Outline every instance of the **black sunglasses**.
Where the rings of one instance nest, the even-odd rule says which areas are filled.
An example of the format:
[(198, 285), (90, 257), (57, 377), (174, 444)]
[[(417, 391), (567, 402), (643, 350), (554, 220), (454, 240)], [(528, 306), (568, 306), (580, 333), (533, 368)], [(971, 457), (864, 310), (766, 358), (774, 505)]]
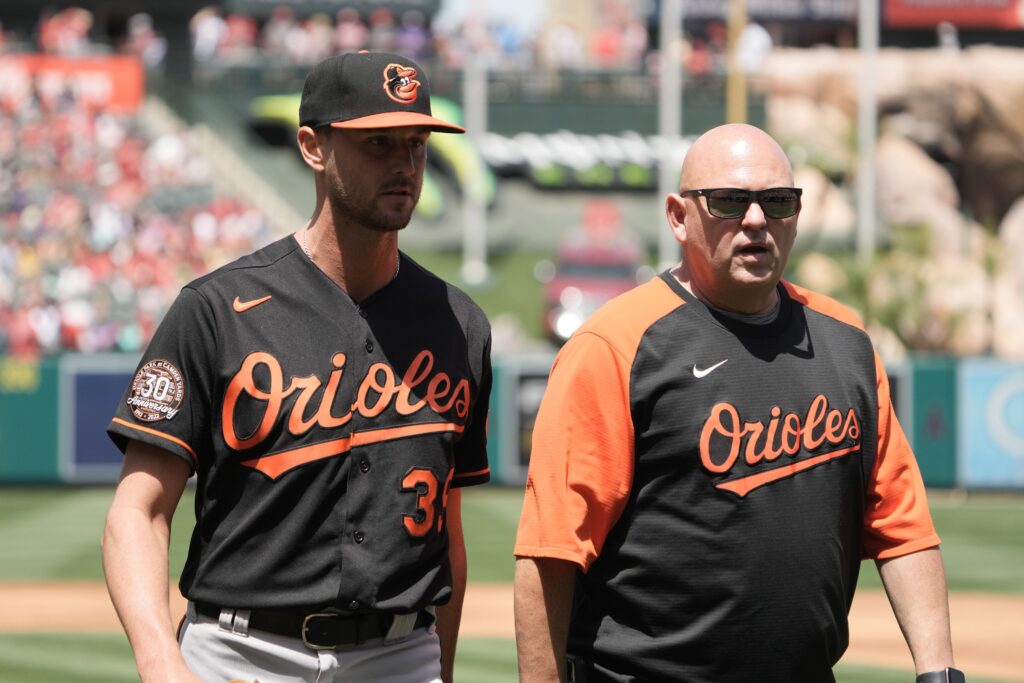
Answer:
[(760, 190), (750, 190), (738, 188), (717, 188), (680, 191), (679, 196), (692, 195), (704, 196), (709, 213), (713, 216), (724, 219), (734, 219), (743, 217), (753, 201), (757, 201), (766, 217), (776, 219), (791, 217), (799, 211), (802, 188), (777, 187)]

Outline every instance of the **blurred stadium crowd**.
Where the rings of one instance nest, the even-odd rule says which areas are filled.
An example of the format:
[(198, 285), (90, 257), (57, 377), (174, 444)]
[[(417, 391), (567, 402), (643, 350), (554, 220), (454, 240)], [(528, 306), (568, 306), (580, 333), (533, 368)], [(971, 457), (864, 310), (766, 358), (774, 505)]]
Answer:
[(184, 133), (149, 134), (138, 115), (121, 115), (94, 109), (67, 91), (51, 94), (33, 88), (15, 96), (7, 92), (0, 102), (0, 354), (36, 355), (62, 351), (140, 351), (183, 283), (270, 239), (264, 216), (234, 200), (215, 196), (210, 189), (210, 172)]
[[(510, 21), (488, 19), (481, 13), (470, 13), (455, 23), (433, 26), (419, 9), (396, 11), (381, 5), (365, 16), (352, 7), (344, 7), (332, 15), (323, 12), (298, 17), (292, 5), (279, 4), (265, 17), (226, 11), (219, 5), (208, 5), (195, 13), (190, 23), (192, 55), (198, 64), (251, 64), (254, 59), (276, 64), (311, 65), (334, 53), (359, 50), (394, 51), (421, 60), (437, 60), (449, 68), (460, 68), (468, 53), (489, 55), (493, 68), (522, 68), (640, 70), (656, 67), (650, 27), (642, 9), (647, 5), (629, 0), (600, 0), (598, 27), (584, 35), (569, 21), (561, 20), (556, 14), (537, 27), (527, 28)], [(65, 57), (116, 52), (136, 55), (151, 69), (161, 66), (169, 45), (149, 14), (140, 11), (127, 19), (123, 35), (109, 36), (95, 30), (92, 12), (78, 6), (43, 10), (33, 35), (24, 35), (0, 26), (0, 53), (36, 51)], [(723, 21), (710, 21), (688, 36), (684, 46), (684, 67), (694, 76), (725, 73), (727, 32)], [(748, 53), (769, 50), (774, 39), (764, 28), (754, 24), (745, 39)]]
[[(600, 0), (595, 16), (600, 17), (596, 29), (584, 35), (572, 22), (561, 20), (557, 12), (537, 28), (527, 29), (510, 21), (486, 19), (482, 13), (470, 13), (456, 23), (431, 26), (420, 10), (407, 9), (398, 13), (385, 6), (378, 6), (365, 17), (352, 7), (342, 8), (333, 17), (323, 12), (299, 19), (290, 5), (278, 5), (264, 21), (242, 13), (225, 13), (215, 4), (196, 12), (191, 24), (193, 55), (198, 63), (248, 63), (257, 58), (277, 64), (313, 65), (333, 53), (362, 50), (399, 52), (419, 60), (436, 60), (451, 70), (461, 68), (468, 54), (485, 55), (492, 69), (614, 70), (643, 71), (656, 67), (657, 52), (652, 50), (650, 29), (645, 12), (646, 4), (625, 0)], [(691, 75), (720, 74), (725, 73), (727, 33), (725, 23), (713, 20), (685, 42), (684, 66)], [(764, 28), (754, 24), (746, 37), (747, 52), (770, 49), (773, 40)]]
[(166, 38), (157, 31), (150, 15), (141, 12), (134, 14), (127, 20), (124, 33), (111, 42), (107, 38), (96, 35), (93, 15), (89, 10), (79, 7), (68, 7), (59, 10), (45, 9), (41, 14), (33, 36), (25, 35), (12, 29), (6, 29), (0, 21), (0, 54), (32, 52), (65, 57), (80, 57), (114, 52), (135, 55), (148, 67), (160, 66), (166, 54), (168, 46)]

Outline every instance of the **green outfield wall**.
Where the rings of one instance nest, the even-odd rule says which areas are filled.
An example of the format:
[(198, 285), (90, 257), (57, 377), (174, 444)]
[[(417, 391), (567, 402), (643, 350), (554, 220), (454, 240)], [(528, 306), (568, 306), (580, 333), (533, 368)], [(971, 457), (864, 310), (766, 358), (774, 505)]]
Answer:
[(56, 460), (58, 449), (57, 413), (59, 404), (58, 377), (59, 359), (49, 358), (37, 361), (0, 357), (0, 482), (15, 483), (59, 480)]
[[(1024, 490), (1024, 363), (1011, 363), (988, 358), (956, 358), (916, 356), (889, 368), (892, 396), (897, 415), (913, 446), (926, 484), (931, 487), (950, 488)], [(0, 484), (109, 483), (117, 480), (121, 456), (104, 431), (135, 369), (139, 356), (124, 354), (69, 354), (33, 360), (0, 357)], [(489, 436), (493, 481), (514, 485), (524, 482), (528, 466), (533, 424), (554, 358), (554, 353), (495, 356)]]

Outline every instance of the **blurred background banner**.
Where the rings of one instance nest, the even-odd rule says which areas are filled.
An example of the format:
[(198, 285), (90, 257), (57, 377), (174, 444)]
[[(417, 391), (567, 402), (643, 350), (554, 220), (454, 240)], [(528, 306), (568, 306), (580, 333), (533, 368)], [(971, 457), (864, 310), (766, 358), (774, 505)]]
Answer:
[(923, 476), (930, 486), (950, 488), (958, 485), (957, 470), (958, 418), (957, 359), (946, 357), (921, 356), (913, 360), (909, 374), (910, 392), (904, 392), (904, 396), (909, 395), (909, 402), (900, 413), (902, 425), (916, 451), (921, 454), (918, 461)]
[(915, 28), (933, 28), (943, 22), (947, 22), (962, 28), (990, 28), (1016, 30), (1024, 27), (1024, 3), (1020, 0), (989, 0), (985, 2), (974, 0), (884, 0), (884, 20), (890, 27)]
[(0, 97), (13, 97), (25, 91), (38, 90), (41, 96), (57, 97), (68, 91), (72, 91), (83, 105), (99, 107), (119, 112), (133, 112), (145, 96), (145, 77), (142, 63), (134, 56), (112, 55), (70, 59), (58, 56), (39, 54), (0, 55)]
[(76, 354), (64, 357), (60, 366), (59, 377), (60, 393), (58, 397), (60, 412), (57, 470), (62, 481), (72, 483), (109, 483), (117, 481), (122, 459), (121, 454), (112, 444), (104, 429), (110, 418), (110, 405), (117, 405), (133, 378), (138, 360), (134, 354)]
[(963, 455), (959, 462), (959, 479), (965, 486), (1007, 489), (1012, 488), (1024, 488), (1024, 366), (987, 359), (970, 359), (962, 362), (959, 369), (960, 421), (960, 451)]

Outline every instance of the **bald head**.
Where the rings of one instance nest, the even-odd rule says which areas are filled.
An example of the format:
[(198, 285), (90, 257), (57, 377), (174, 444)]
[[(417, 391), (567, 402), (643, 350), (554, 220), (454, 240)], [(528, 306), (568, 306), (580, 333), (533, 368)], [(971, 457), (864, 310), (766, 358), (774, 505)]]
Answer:
[[(696, 140), (690, 148), (683, 163), (680, 192), (667, 195), (665, 205), (669, 225), (682, 247), (683, 259), (673, 274), (682, 285), (700, 299), (720, 309), (747, 314), (768, 312), (778, 300), (776, 287), (782, 276), (797, 233), (799, 198), (781, 209), (774, 203), (766, 213), (764, 190), (793, 187), (792, 166), (778, 143), (762, 130), (745, 124), (728, 124), (710, 130)], [(757, 195), (744, 192), (719, 194), (714, 201), (709, 193), (693, 193), (692, 190), (728, 189), (756, 191)], [(792, 208), (793, 214), (779, 216)]]
[(791, 165), (783, 150), (775, 140), (761, 129), (747, 124), (726, 124), (709, 130), (699, 137), (688, 150), (683, 164), (680, 185), (681, 189), (693, 189), (715, 187), (738, 187), (750, 189), (777, 186), (791, 186), (793, 181)]

